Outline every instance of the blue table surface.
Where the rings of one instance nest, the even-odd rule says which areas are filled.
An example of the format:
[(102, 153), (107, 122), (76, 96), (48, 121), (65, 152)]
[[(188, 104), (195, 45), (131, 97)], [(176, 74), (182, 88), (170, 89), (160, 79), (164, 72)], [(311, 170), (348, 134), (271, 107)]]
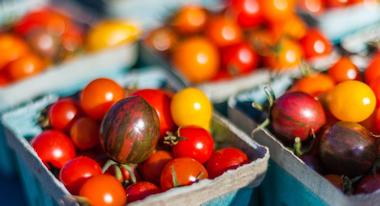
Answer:
[(10, 205), (17, 206), (26, 205), (26, 198), (24, 194), (20, 180), (16, 178), (6, 178), (2, 176), (0, 176), (0, 205)]

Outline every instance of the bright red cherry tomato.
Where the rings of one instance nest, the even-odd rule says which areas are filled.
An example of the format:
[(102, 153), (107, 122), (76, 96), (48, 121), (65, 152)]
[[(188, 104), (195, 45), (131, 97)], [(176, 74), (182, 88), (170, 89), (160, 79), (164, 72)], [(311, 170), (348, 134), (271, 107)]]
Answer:
[(328, 71), (328, 75), (337, 83), (348, 80), (359, 80), (361, 79), (360, 74), (360, 72), (356, 65), (347, 57), (341, 57)]
[(65, 98), (59, 100), (50, 106), (48, 113), (48, 117), (50, 126), (55, 129), (61, 130), (65, 130), (69, 129), (76, 118), (80, 115), (80, 111), (79, 107), (76, 102), (72, 99), (70, 98)]
[(138, 182), (127, 187), (126, 191), (127, 195), (127, 199), (129, 203), (134, 201), (141, 200), (150, 195), (159, 193), (161, 192), (159, 188), (155, 185), (149, 182), (148, 182), (142, 181), (144, 182)]
[(319, 57), (327, 55), (331, 53), (333, 49), (331, 42), (319, 31), (316, 29), (310, 29), (306, 34), (301, 40), (301, 44), (304, 52), (305, 58), (310, 59), (315, 57)]
[(227, 12), (231, 14), (242, 28), (249, 28), (254, 27), (260, 25), (263, 21), (263, 15), (262, 17), (260, 6), (257, 0), (229, 0), (228, 5)]
[(165, 135), (167, 131), (171, 131), (174, 127), (175, 126), (170, 112), (170, 108), (171, 98), (168, 93), (162, 90), (158, 89), (141, 89), (143, 90), (139, 90), (132, 94), (133, 95), (137, 95), (143, 97), (155, 110), (159, 118), (160, 122), (160, 134), (161, 136)]
[(81, 187), (85, 182), (85, 181), (94, 176), (101, 175), (102, 171), (100, 167), (97, 162), (87, 157), (81, 156), (73, 159), (69, 161), (64, 165), (60, 171), (59, 178), (62, 183), (63, 183), (70, 193), (76, 195), (78, 194)]
[(310, 13), (318, 15), (322, 14), (325, 8), (324, 5), (325, 0), (299, 0), (298, 3), (298, 7), (303, 10)]
[(325, 3), (327, 7), (331, 8), (344, 7), (348, 5), (349, 1), (350, 0), (325, 0)]
[(212, 18), (211, 18), (207, 28), (206, 31), (206, 35), (213, 43), (219, 47), (223, 47), (235, 44), (240, 42), (243, 38), (243, 34), (238, 24), (234, 21), (228, 17), (224, 16), (216, 16)]
[(87, 85), (82, 91), (80, 95), (80, 104), (83, 110), (92, 118), (97, 120), (101, 120), (105, 114), (110, 108), (113, 104), (120, 100), (124, 97), (124, 91), (122, 87), (114, 81), (110, 79), (104, 78), (101, 78), (94, 80)]
[(246, 154), (240, 150), (236, 148), (227, 148), (221, 149), (213, 153), (213, 154), (209, 160), (206, 164), (206, 167), (209, 174), (210, 178), (214, 178), (221, 175), (226, 171), (232, 169), (234, 169), (248, 162), (248, 158)]
[(70, 138), (63, 133), (55, 130), (46, 130), (41, 133), (32, 139), (31, 144), (32, 146), (43, 163), (48, 167), (51, 165), (59, 169), (67, 162), (75, 157), (76, 153), (75, 148)]
[(207, 171), (202, 164), (195, 160), (191, 158), (176, 158), (167, 163), (162, 172), (160, 180), (161, 184), (161, 188), (165, 191), (170, 189), (174, 187), (184, 186), (189, 185), (198, 181), (204, 179), (208, 178), (208, 174)]
[(227, 47), (224, 49), (222, 49), (222, 55), (221, 53), (222, 61), (222, 65), (226, 67), (225, 68), (232, 76), (236, 75), (245, 74), (251, 72), (255, 70), (258, 64), (259, 58), (255, 51), (253, 49), (250, 44), (243, 42), (238, 44), (237, 44)]
[(1, 87), (5, 87), (12, 82), (10, 80), (4, 73), (0, 73), (0, 89)]
[(364, 74), (365, 75), (365, 79), (367, 83), (371, 85), (372, 83), (372, 81), (376, 80), (380, 75), (380, 52), (378, 52), (378, 53), (374, 55), (371, 61), (367, 67)]
[(90, 118), (86, 117), (81, 117), (74, 122), (70, 130), (70, 135), (73, 142), (78, 149), (83, 150), (90, 149), (98, 145), (99, 143), (99, 132), (100, 126), (98, 122)]
[(164, 150), (158, 150), (151, 154), (149, 158), (143, 162), (140, 166), (140, 170), (142, 175), (145, 180), (158, 184), (160, 183), (160, 176), (162, 171), (164, 167), (169, 161), (173, 159), (171, 154), (168, 152)]

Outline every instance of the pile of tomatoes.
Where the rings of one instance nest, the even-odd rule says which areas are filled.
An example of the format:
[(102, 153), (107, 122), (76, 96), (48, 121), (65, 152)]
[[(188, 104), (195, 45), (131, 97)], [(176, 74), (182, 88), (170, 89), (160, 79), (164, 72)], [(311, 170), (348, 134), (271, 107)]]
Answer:
[(167, 22), (164, 26), (153, 30), (146, 36), (145, 41), (148, 46), (168, 56), (176, 69), (186, 77), (191, 83), (198, 83), (215, 80), (231, 78), (238, 75), (242, 75), (250, 73), (262, 66), (269, 68), (274, 71), (281, 71), (293, 69), (300, 64), (303, 59), (309, 60), (313, 58), (329, 55), (333, 49), (332, 45), (326, 37), (315, 28), (309, 28), (295, 12), (297, 4), (295, 0), (228, 0), (223, 11), (216, 13), (211, 12), (200, 6), (192, 5), (185, 6), (177, 11)]
[(250, 161), (246, 154), (237, 148), (230, 147), (213, 150), (216, 146), (210, 131), (210, 127), (212, 115), (212, 105), (203, 92), (194, 88), (186, 88), (174, 94), (162, 89), (125, 89), (111, 79), (100, 78), (90, 82), (78, 95), (60, 99), (47, 107), (41, 114), (40, 122), (44, 130), (32, 139), (31, 144), (44, 165), (52, 171), (72, 194), (78, 197), (78, 201), (89, 203), (94, 206), (105, 205), (120, 205), (142, 199), (152, 194), (160, 193), (175, 187), (185, 186), (207, 178), (216, 178), (228, 170), (236, 168)]
[(363, 74), (349, 57), (343, 56), (324, 73), (311, 71), (301, 78), (295, 81), (286, 93), (275, 100), (269, 95), (271, 105), (268, 110), (270, 123), (270, 128), (283, 143), (289, 146), (293, 146), (294, 152), (309, 166), (324, 176), (341, 190), (348, 194), (371, 193), (380, 188), (378, 164), (380, 150), (378, 136), (380, 132), (380, 110), (379, 106), (380, 94), (380, 52), (373, 57)]
[(374, 0), (298, 0), (298, 7), (302, 10), (315, 15), (319, 15), (329, 9), (340, 8), (342, 8), (363, 3), (376, 3), (376, 1)]

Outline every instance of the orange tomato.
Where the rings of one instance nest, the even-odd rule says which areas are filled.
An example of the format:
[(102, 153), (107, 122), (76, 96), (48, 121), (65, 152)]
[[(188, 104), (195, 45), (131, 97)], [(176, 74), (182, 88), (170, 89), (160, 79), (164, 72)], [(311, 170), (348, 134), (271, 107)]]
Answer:
[(74, 144), (78, 149), (85, 150), (92, 148), (98, 145), (99, 141), (99, 130), (100, 126), (98, 122), (90, 118), (86, 117), (81, 117), (75, 121), (71, 127), (70, 132), (70, 136), (73, 141)]
[(307, 76), (295, 82), (291, 88), (290, 91), (301, 91), (309, 94), (312, 96), (317, 97), (321, 94), (330, 90), (335, 87), (334, 86), (334, 82), (331, 77), (325, 74), (321, 73), (316, 73)]
[(189, 5), (181, 8), (174, 17), (171, 24), (179, 33), (186, 34), (191, 34), (196, 33), (202, 30), (206, 24), (207, 20), (207, 14), (206, 10), (199, 6), (193, 5)]
[(366, 69), (364, 74), (365, 76), (365, 80), (368, 84), (372, 84), (373, 81), (377, 79), (380, 75), (380, 52), (379, 52), (372, 58), (371, 62), (368, 65)]
[(219, 55), (217, 50), (211, 42), (205, 38), (201, 37), (193, 37), (182, 41), (184, 42), (179, 43), (173, 53), (172, 60), (175, 67), (177, 69), (190, 81), (194, 83), (198, 83), (209, 80), (216, 75), (219, 67)]
[(269, 56), (266, 56), (265, 60), (266, 66), (269, 66), (271, 70), (281, 71), (286, 70), (293, 69), (300, 64), (303, 56), (301, 48), (298, 43), (292, 40), (285, 38), (279, 41)]
[(6, 65), (15, 60), (19, 58), (29, 52), (29, 49), (26, 43), (21, 39), (15, 36), (10, 34), (0, 33), (0, 69), (3, 69)]
[(324, 0), (299, 0), (298, 3), (298, 7), (305, 11), (306, 11), (313, 14), (319, 15), (323, 13), (325, 9)]
[(263, 16), (268, 20), (272, 22), (286, 21), (290, 16), (294, 14), (295, 10), (296, 2), (296, 0), (259, 0), (259, 4), (262, 11)]
[(347, 57), (341, 57), (328, 71), (328, 75), (337, 83), (348, 80), (360, 80), (360, 72), (356, 65)]
[(243, 34), (238, 24), (234, 21), (228, 17), (224, 16), (214, 16), (216, 17), (211, 18), (209, 23), (206, 29), (206, 36), (214, 43), (219, 47), (223, 47), (238, 43), (243, 40)]
[(162, 27), (155, 29), (148, 33), (147, 37), (144, 39), (144, 43), (153, 49), (162, 52), (171, 52), (178, 40), (178, 38), (175, 32), (171, 28), (167, 27)]
[(39, 57), (33, 54), (28, 54), (24, 56), (23, 56), (12, 62), (9, 65), (6, 69), (8, 76), (11, 80), (15, 81), (27, 78), (35, 75), (43, 71), (45, 66), (43, 60)]
[(283, 36), (287, 36), (291, 37), (295, 39), (301, 39), (306, 33), (307, 29), (306, 25), (300, 17), (294, 14), (290, 16), (287, 20), (288, 21), (280, 22), (274, 22), (269, 25), (271, 25), (271, 29), (274, 33), (277, 38), (278, 39), (282, 37)]

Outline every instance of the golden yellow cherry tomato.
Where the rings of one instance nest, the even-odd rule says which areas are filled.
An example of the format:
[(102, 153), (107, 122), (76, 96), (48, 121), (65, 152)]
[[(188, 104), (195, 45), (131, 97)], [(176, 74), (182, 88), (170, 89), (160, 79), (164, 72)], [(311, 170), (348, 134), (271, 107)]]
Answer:
[(208, 130), (210, 129), (210, 123), (212, 116), (213, 107), (207, 96), (200, 90), (195, 88), (187, 88), (180, 91), (173, 96), (171, 104), (171, 112), (174, 122), (179, 126), (196, 125), (204, 128)]
[(327, 99), (330, 111), (336, 118), (343, 121), (356, 122), (360, 122), (368, 118), (374, 111), (376, 104), (376, 98), (374, 93), (368, 85), (362, 82), (354, 80), (348, 80), (350, 81), (345, 81), (337, 85), (329, 94)]
[(99, 23), (92, 28), (89, 33), (87, 39), (87, 46), (88, 50), (92, 51), (96, 51), (107, 48), (118, 46), (129, 43), (134, 41), (139, 37), (140, 31), (137, 26), (130, 22), (123, 20), (106, 20)]

